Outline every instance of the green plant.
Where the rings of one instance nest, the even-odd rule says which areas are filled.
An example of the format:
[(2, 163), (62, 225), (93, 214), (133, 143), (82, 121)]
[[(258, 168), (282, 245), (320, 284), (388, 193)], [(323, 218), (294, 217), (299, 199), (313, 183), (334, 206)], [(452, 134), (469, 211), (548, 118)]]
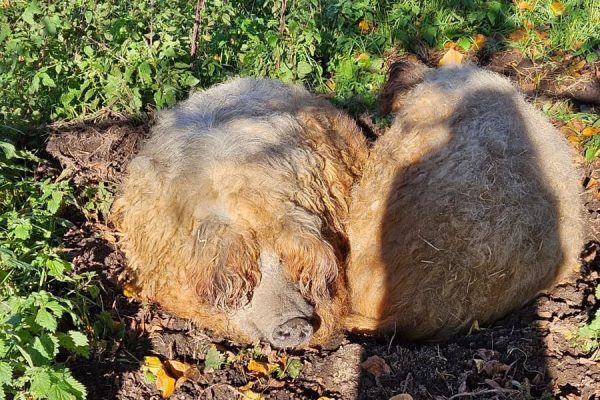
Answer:
[(75, 328), (83, 325), (82, 317), (87, 311), (88, 296), (87, 291), (92, 274), (74, 274), (70, 263), (61, 258), (59, 250), (59, 239), (69, 223), (57, 215), (63, 203), (71, 201), (71, 191), (67, 183), (53, 183), (49, 180), (37, 181), (33, 177), (29, 166), (39, 160), (29, 152), (20, 150), (7, 140), (0, 138), (0, 381), (0, 398), (80, 399), (85, 397), (85, 389), (61, 363), (69, 355), (88, 356), (89, 348), (87, 336)]
[[(575, 344), (583, 351), (589, 353), (593, 352), (592, 359), (596, 361), (600, 359), (600, 310), (597, 310), (594, 316), (590, 322), (580, 327), (576, 332), (574, 339)], [(595, 293), (596, 299), (600, 299), (600, 287), (597, 287)]]

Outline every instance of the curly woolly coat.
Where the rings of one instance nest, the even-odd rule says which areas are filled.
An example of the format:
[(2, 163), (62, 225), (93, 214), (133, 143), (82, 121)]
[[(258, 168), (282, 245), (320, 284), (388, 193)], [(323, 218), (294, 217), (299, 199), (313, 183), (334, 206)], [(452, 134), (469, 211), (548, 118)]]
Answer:
[[(496, 74), (472, 67), (404, 72), (402, 68), (393, 72), (382, 97), (386, 103), (382, 108), (395, 110), (395, 121), (387, 133), (374, 145), (359, 182), (353, 193), (348, 229), (351, 251), (347, 273), (352, 313), (345, 323), (349, 329), (362, 332), (392, 331), (407, 339), (441, 339), (468, 328), (473, 322), (490, 323), (533, 298), (539, 291), (548, 287), (567, 269), (575, 266), (583, 235), (578, 190), (569, 145), (540, 112), (527, 103), (508, 80)], [(406, 91), (406, 86), (417, 84), (412, 90)]]
[(308, 93), (305, 89), (271, 80), (238, 79), (195, 94), (172, 109), (161, 112), (147, 142), (129, 166), (127, 175), (113, 209), (113, 217), (123, 235), (122, 244), (137, 293), (143, 298), (160, 303), (167, 309), (214, 331), (241, 341), (262, 340), (232, 319), (233, 312), (248, 305), (261, 278), (260, 261), (270, 257), (281, 263), (287, 278), (314, 307), (319, 328), (313, 340), (315, 344), (327, 339), (338, 326), (347, 302), (344, 257), (347, 253), (346, 220), (351, 189), (367, 156), (366, 142), (354, 122), (327, 102)]

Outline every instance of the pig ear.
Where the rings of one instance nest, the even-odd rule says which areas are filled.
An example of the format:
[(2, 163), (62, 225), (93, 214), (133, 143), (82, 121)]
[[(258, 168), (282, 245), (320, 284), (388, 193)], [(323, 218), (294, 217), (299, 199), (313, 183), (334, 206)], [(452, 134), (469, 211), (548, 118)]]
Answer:
[(191, 274), (199, 300), (203, 303), (221, 309), (238, 308), (244, 305), (251, 299), (252, 291), (261, 278), (258, 263), (259, 251), (256, 240), (252, 232), (237, 229), (229, 224), (221, 222), (214, 218), (204, 221), (198, 228), (194, 248), (193, 265), (189, 266), (192, 270)]
[(404, 96), (408, 91), (422, 81), (428, 69), (422, 62), (406, 59), (394, 63), (390, 68), (388, 74), (386, 81), (378, 97), (378, 114), (385, 115), (396, 111), (401, 107)]
[(276, 242), (277, 251), (281, 258), (283, 267), (285, 268), (293, 282), (299, 286), (301, 293), (315, 304), (328, 303), (331, 299), (335, 283), (339, 273), (339, 266), (340, 262), (333, 247), (323, 236), (318, 228), (311, 229), (308, 219), (303, 227), (291, 225), (277, 233)]

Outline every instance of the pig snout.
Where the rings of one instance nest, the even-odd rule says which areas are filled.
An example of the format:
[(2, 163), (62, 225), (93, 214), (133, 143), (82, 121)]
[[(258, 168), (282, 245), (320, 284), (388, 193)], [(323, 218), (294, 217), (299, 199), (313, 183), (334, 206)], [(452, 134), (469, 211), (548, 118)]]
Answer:
[(296, 317), (291, 319), (290, 319), (275, 328), (271, 336), (271, 342), (274, 346), (282, 348), (289, 347), (294, 347), (309, 341), (313, 333), (313, 328), (309, 321), (303, 318)]

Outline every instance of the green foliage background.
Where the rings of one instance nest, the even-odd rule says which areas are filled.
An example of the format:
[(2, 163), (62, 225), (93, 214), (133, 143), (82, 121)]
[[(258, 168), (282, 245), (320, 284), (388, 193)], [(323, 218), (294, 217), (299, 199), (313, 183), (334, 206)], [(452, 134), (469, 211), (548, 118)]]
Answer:
[[(328, 92), (335, 86), (336, 99), (343, 103), (353, 95), (363, 96), (367, 106), (372, 105), (374, 92), (383, 80), (383, 57), (391, 48), (414, 50), (422, 45), (440, 47), (448, 40), (456, 41), (463, 48), (470, 47), (474, 35), (479, 33), (497, 38), (493, 45), (506, 46), (505, 36), (527, 20), (549, 28), (550, 45), (541, 46), (538, 56), (544, 58), (556, 49), (571, 50), (577, 43), (578, 52), (587, 57), (595, 57), (593, 50), (600, 42), (600, 6), (597, 0), (566, 0), (564, 14), (556, 17), (550, 10), (550, 0), (531, 0), (532, 10), (521, 10), (513, 2), (494, 0), (404, 0), (394, 1), (372, 0), (286, 0), (285, 25), (280, 33), (281, 1), (241, 1), (207, 0), (203, 12), (197, 57), (193, 61), (189, 56), (195, 1), (152, 0), (110, 1), (78, 0), (54, 2), (45, 1), (1, 0), (0, 5), (0, 111), (5, 125), (30, 126), (60, 119), (91, 118), (118, 113), (133, 114), (145, 109), (171, 105), (194, 87), (206, 87), (234, 75), (269, 76), (289, 81), (300, 81), (320, 92)], [(368, 22), (368, 29), (360, 31), (359, 21)], [(357, 59), (362, 52), (370, 57)]]

